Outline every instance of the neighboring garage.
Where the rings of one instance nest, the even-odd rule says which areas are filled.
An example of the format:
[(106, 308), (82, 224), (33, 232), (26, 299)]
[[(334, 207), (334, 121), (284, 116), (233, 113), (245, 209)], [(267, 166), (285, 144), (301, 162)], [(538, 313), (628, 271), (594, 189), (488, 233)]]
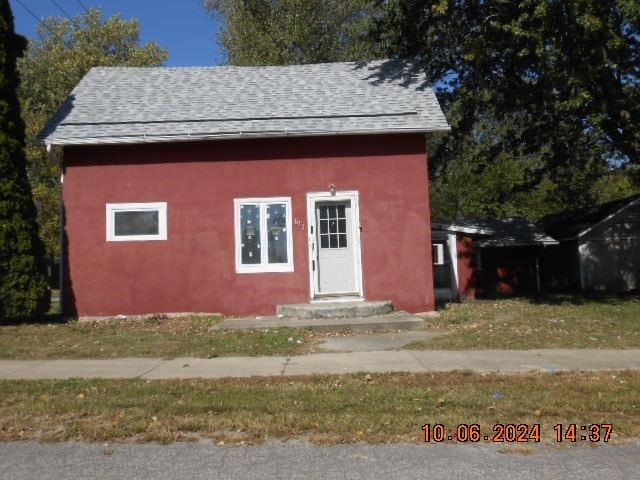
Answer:
[(618, 292), (634, 291), (640, 289), (640, 195), (611, 202), (598, 206), (554, 215), (543, 218), (540, 223), (545, 232), (559, 240), (560, 244), (547, 250), (543, 258), (543, 283), (550, 288), (564, 288), (588, 290), (602, 290)]
[(432, 223), (432, 233), (434, 268), (434, 281), (436, 300), (440, 302), (456, 299), (518, 295), (525, 295), (539, 292), (541, 288), (540, 263), (544, 250), (559, 243), (541, 231), (539, 227), (522, 218), (515, 217), (502, 219), (475, 219), (453, 224), (438, 222)]

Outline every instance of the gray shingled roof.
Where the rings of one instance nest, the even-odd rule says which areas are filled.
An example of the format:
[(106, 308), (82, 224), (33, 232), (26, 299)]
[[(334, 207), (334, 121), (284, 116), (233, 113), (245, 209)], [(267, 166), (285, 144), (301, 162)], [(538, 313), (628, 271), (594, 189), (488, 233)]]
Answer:
[(347, 134), (352, 133), (378, 133), (446, 131), (449, 127), (433, 92), (419, 77), (412, 73), (411, 64), (399, 61), (379, 61), (366, 64), (346, 63), (313, 64), (278, 67), (216, 67), (170, 68), (93, 67), (76, 87), (40, 136), (46, 144), (65, 145), (109, 143), (132, 143), (212, 138)]

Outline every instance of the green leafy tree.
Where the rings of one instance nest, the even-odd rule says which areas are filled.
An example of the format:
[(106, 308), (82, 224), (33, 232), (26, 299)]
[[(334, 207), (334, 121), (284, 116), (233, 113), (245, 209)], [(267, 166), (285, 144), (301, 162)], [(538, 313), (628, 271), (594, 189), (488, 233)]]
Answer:
[(24, 147), (25, 137), (25, 127), (20, 114), (20, 107), (17, 95), (19, 77), (16, 68), (17, 59), (22, 55), (26, 44), (24, 37), (17, 35), (14, 30), (13, 17), (8, 0), (0, 0), (0, 320), (23, 318), (30, 317), (44, 313), (48, 309), (50, 294), (46, 278), (42, 244), (38, 236), (35, 207), (27, 177)]
[(595, 184), (593, 188), (595, 197), (602, 203), (628, 197), (634, 195), (640, 194), (640, 169), (635, 167), (627, 171), (611, 170), (600, 178)]
[(28, 172), (38, 210), (38, 218), (48, 258), (52, 260), (60, 256), (60, 179), (61, 169), (59, 163), (53, 162), (42, 146), (37, 143), (37, 135), (76, 85), (92, 66), (159, 66), (168, 59), (168, 52), (155, 43), (140, 44), (140, 26), (138, 20), (125, 20), (119, 15), (104, 19), (101, 9), (93, 8), (72, 20), (53, 17), (45, 19), (38, 25), (38, 37), (30, 41), (24, 58), (18, 63), (22, 81), (19, 92), (25, 121), (27, 126), (27, 142)]
[(343, 61), (360, 61), (374, 58), (378, 52), (369, 34), (376, 10), (371, 0), (204, 0), (205, 8), (218, 16), (222, 24), (220, 42), (230, 64), (245, 66), (299, 64)]
[[(435, 206), (449, 216), (458, 217), (482, 211), (488, 214), (513, 213), (526, 214), (533, 218), (543, 215), (548, 204), (557, 210), (603, 200), (596, 184), (614, 169), (631, 179), (636, 177), (625, 171), (640, 163), (640, 4), (635, 0), (524, 0), (516, 2), (497, 0), (384, 0), (378, 5), (384, 12), (377, 21), (375, 35), (389, 55), (418, 58), (426, 74), (426, 80), (435, 85), (452, 127), (451, 134), (433, 141), (435, 190), (442, 193)], [(485, 191), (469, 205), (464, 186)], [(500, 174), (500, 188), (496, 188), (496, 174)], [(542, 210), (532, 210), (529, 206), (539, 204)], [(629, 193), (630, 189), (622, 189), (621, 195)]]

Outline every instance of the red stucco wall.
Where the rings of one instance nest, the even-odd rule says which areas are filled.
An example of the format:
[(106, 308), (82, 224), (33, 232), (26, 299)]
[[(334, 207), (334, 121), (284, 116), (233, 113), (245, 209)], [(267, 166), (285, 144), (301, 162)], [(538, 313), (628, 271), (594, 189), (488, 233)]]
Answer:
[[(277, 304), (309, 301), (306, 193), (327, 190), (332, 183), (340, 190), (357, 190), (360, 194), (360, 208), (364, 294), (368, 300), (392, 299), (398, 308), (414, 312), (434, 309), (434, 301), (431, 269), (423, 266), (432, 264), (427, 161), (423, 135), (395, 135), (200, 142), (136, 145), (77, 147), (65, 149), (64, 201), (66, 210), (67, 268), (66, 310), (81, 316), (186, 312), (221, 312), (225, 314), (273, 314)], [(292, 196), (295, 272), (283, 273), (235, 274), (233, 198)], [(106, 242), (105, 203), (168, 201), (168, 241)]]

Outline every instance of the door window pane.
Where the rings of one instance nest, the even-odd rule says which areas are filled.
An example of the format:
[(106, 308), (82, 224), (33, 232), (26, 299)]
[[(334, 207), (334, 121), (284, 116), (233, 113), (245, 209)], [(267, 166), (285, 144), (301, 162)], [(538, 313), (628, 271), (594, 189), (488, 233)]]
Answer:
[(114, 232), (116, 236), (149, 235), (159, 235), (159, 212), (156, 210), (150, 210), (148, 211), (118, 211), (114, 212)]
[(247, 205), (240, 205), (241, 251), (242, 264), (261, 264), (260, 241), (260, 205)]
[(320, 243), (320, 248), (348, 248), (347, 234), (346, 209), (345, 205), (320, 205), (318, 208), (319, 223)]
[(268, 247), (268, 263), (287, 263), (288, 259), (287, 252), (287, 236), (288, 234), (286, 226), (286, 204), (267, 204), (267, 211)]

